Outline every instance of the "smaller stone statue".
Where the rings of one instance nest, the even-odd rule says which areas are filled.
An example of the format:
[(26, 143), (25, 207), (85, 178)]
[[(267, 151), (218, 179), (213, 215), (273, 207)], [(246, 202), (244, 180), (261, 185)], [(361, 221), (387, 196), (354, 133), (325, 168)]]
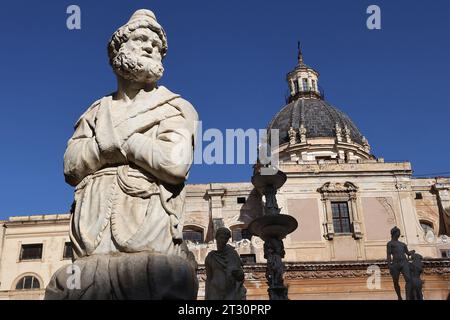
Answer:
[(346, 125), (344, 128), (345, 138), (347, 143), (352, 143), (351, 134), (350, 130)]
[(336, 137), (338, 142), (342, 142), (342, 130), (339, 124), (337, 123), (336, 122), (335, 127)]
[(362, 139), (363, 145), (365, 152), (370, 153), (371, 149), (370, 145), (366, 137), (364, 135)]
[(284, 267), (281, 259), (285, 257), (285, 253), (283, 241), (275, 238), (272, 238), (264, 242), (264, 258), (267, 259), (268, 265), (266, 272), (266, 277), (269, 286), (274, 288), (283, 287), (284, 285), (283, 277)]
[(411, 256), (412, 260), (413, 261), (409, 263), (410, 272), (411, 276), (411, 295), (408, 300), (423, 300), (422, 285), (421, 275), (423, 271), (423, 261), (422, 263), (423, 258), (420, 254), (415, 253)]
[(305, 124), (301, 124), (300, 129), (299, 127), (300, 139), (301, 143), (306, 143), (306, 138), (307, 140), (306, 133), (307, 135), (307, 130), (304, 125)]
[(277, 201), (276, 197), (277, 189), (275, 186), (272, 185), (266, 186), (265, 191), (265, 198), (266, 200), (264, 213), (269, 215), (272, 214), (278, 214), (280, 211)]
[(387, 243), (387, 260), (389, 269), (394, 283), (394, 287), (399, 300), (402, 300), (401, 292), (399, 284), (399, 278), (402, 273), (405, 280), (405, 285), (406, 297), (408, 300), (411, 295), (411, 275), (410, 268), (407, 256), (412, 256), (416, 252), (413, 250), (409, 251), (406, 244), (399, 241), (400, 233), (400, 228), (394, 227), (391, 231), (392, 240)]
[(244, 282), (245, 276), (242, 262), (239, 255), (233, 247), (227, 244), (228, 241), (231, 237), (231, 231), (223, 226), (216, 231), (216, 239), (217, 249), (210, 252), (207, 256), (205, 262), (206, 271), (205, 296), (206, 300), (246, 300), (246, 289), (243, 284)]
[(297, 142), (297, 134), (296, 130), (292, 127), (291, 126), (288, 132), (289, 136), (289, 142), (290, 140), (289, 144), (291, 145), (295, 145)]

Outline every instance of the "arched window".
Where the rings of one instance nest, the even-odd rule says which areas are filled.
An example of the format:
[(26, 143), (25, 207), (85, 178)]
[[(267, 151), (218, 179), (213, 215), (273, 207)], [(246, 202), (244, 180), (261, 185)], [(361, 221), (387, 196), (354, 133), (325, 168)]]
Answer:
[(16, 286), (16, 290), (25, 290), (40, 289), (40, 283), (38, 279), (34, 276), (30, 275), (22, 277), (17, 283)]
[(244, 226), (240, 225), (239, 226), (231, 227), (232, 235), (232, 241), (235, 242), (242, 241), (240, 240), (246, 239), (251, 240), (252, 236), (248, 229)]
[(309, 91), (308, 79), (304, 78), (303, 79), (303, 91)]
[(204, 230), (199, 227), (193, 226), (185, 226), (183, 230), (183, 238), (184, 240), (189, 241), (196, 243), (204, 243), (204, 235), (203, 231)]
[(294, 87), (294, 94), (297, 94), (299, 91), (299, 85), (297, 80), (295, 80), (293, 81)]
[(423, 220), (421, 220), (420, 223), (421, 226), (424, 231), (425, 236), (430, 230), (433, 234), (434, 232), (433, 224), (431, 222)]

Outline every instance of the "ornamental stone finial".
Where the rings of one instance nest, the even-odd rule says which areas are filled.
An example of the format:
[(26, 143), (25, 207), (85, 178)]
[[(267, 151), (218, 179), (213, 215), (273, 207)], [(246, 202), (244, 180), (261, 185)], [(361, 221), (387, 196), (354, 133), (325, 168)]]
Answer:
[(307, 138), (306, 133), (307, 135), (307, 130), (303, 123), (302, 123), (299, 129), (300, 137), (301, 144), (302, 143), (306, 143)]
[(371, 151), (371, 147), (366, 137), (364, 135), (362, 139), (364, 151), (368, 153), (372, 152)]
[(335, 126), (336, 138), (338, 142), (342, 142), (342, 130), (338, 122), (337, 124), (336, 122)]
[(297, 142), (297, 131), (292, 127), (291, 126), (288, 132), (289, 136), (289, 144), (291, 145), (295, 145)]
[(351, 134), (350, 130), (346, 124), (344, 128), (345, 138), (347, 143), (352, 143)]

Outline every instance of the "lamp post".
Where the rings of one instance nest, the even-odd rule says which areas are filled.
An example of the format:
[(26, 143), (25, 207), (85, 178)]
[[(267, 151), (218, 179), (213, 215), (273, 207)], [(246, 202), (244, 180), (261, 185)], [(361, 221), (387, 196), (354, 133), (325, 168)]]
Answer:
[(265, 203), (263, 216), (257, 218), (249, 224), (249, 230), (252, 234), (261, 238), (264, 242), (264, 257), (267, 261), (266, 277), (269, 287), (268, 291), (270, 300), (288, 300), (288, 291), (283, 279), (284, 269), (284, 265), (282, 261), (285, 255), (283, 240), (286, 236), (296, 230), (298, 226), (296, 219), (291, 216), (280, 213), (281, 209), (278, 206), (276, 196), (277, 190), (283, 186), (287, 179), (286, 175), (281, 171), (275, 169), (274, 174), (267, 175), (261, 174), (261, 170), (256, 170), (252, 178), (252, 183), (257, 190), (265, 196)]

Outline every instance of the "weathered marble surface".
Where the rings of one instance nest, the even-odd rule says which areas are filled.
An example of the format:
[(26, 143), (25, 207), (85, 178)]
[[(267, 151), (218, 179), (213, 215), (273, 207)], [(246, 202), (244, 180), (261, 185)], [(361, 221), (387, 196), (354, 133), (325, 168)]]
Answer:
[[(149, 254), (145, 252), (139, 253), (122, 253), (111, 255), (95, 255), (79, 259), (73, 263), (80, 269), (80, 287), (76, 289), (76, 282), (68, 278), (74, 275), (68, 273), (68, 268), (64, 267), (57, 271), (51, 280), (46, 290), (45, 299), (50, 300), (59, 300), (63, 299), (74, 300), (183, 300), (193, 300), (197, 299), (198, 282), (194, 265), (187, 264), (185, 259), (179, 256), (158, 254)], [(66, 284), (73, 284), (73, 289)]]
[(166, 34), (150, 10), (139, 10), (134, 13), (129, 22), (114, 33), (109, 44), (109, 60), (117, 77), (118, 87), (116, 92), (97, 101), (80, 117), (75, 126), (75, 133), (69, 141), (64, 157), (64, 172), (67, 183), (75, 187), (75, 198), (72, 210), (70, 235), (74, 250), (75, 262), (82, 270), (82, 294), (68, 293), (61, 286), (66, 276), (64, 268), (57, 272), (47, 289), (47, 298), (98, 298), (102, 299), (167, 298), (195, 298), (198, 286), (194, 270), (195, 262), (189, 261), (189, 254), (182, 238), (185, 192), (184, 185), (192, 164), (198, 116), (193, 106), (178, 95), (157, 84), (164, 71), (162, 60), (167, 51)]

